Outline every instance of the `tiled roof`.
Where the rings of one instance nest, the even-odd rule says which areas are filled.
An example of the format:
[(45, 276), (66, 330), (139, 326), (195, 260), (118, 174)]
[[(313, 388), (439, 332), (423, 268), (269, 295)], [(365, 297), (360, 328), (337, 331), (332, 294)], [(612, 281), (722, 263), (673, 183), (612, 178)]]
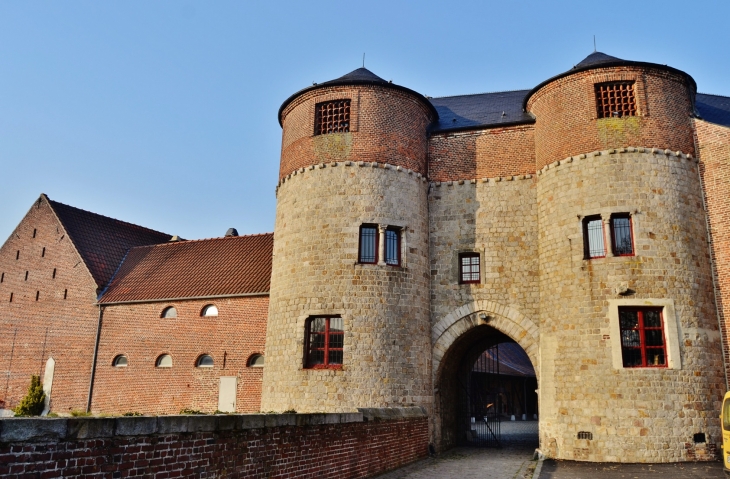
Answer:
[(154, 246), (133, 248), (128, 253), (106, 292), (102, 296), (100, 303), (110, 303), (152, 300), (265, 293), (269, 292), (272, 262), (273, 234), (265, 234), (168, 243)]
[(605, 63), (621, 62), (622, 60), (616, 57), (611, 56), (600, 52), (593, 52), (580, 62), (573, 67), (577, 69), (590, 66), (593, 66)]
[(379, 83), (387, 83), (386, 81), (373, 73), (367, 69), (363, 67), (355, 70), (334, 80), (323, 83), (324, 86), (329, 83), (356, 82), (361, 82), (363, 81)]
[(49, 204), (62, 224), (92, 275), (99, 288), (106, 286), (129, 249), (136, 246), (157, 244), (166, 242), (170, 239), (171, 235), (160, 232), (83, 210), (48, 199)]
[(529, 90), (512, 91), (455, 96), (428, 99), (436, 109), (439, 116), (438, 123), (432, 128), (432, 132), (440, 132), (444, 131), (498, 126), (519, 123), (534, 123), (533, 117), (522, 110), (522, 102)]
[(725, 126), (730, 127), (730, 97), (715, 95), (698, 93), (696, 96), (696, 108), (701, 118), (709, 122)]

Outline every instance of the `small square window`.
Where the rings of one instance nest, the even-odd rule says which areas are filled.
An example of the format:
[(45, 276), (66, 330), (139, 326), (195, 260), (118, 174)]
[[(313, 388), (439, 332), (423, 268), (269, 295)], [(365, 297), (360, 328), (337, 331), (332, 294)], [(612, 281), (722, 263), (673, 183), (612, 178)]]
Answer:
[(338, 369), (342, 367), (343, 359), (343, 350), (344, 338), (343, 319), (340, 317), (312, 317), (307, 320), (305, 328), (306, 345), (305, 352), (305, 368), (312, 369)]
[(588, 259), (602, 258), (606, 256), (606, 253), (604, 237), (603, 222), (601, 216), (588, 216), (583, 221), (583, 230), (584, 242), (585, 258)]
[(628, 368), (644, 367), (667, 368), (666, 348), (662, 312), (662, 308), (634, 307), (618, 307), (623, 367)]
[(596, 84), (595, 88), (597, 111), (598, 118), (608, 118), (615, 117), (636, 116), (636, 105), (634, 91), (634, 81), (627, 82), (613, 82)]
[(480, 283), (480, 257), (479, 253), (461, 253), (459, 256), (459, 282), (463, 284), (474, 283)]
[(364, 224), (360, 227), (359, 242), (359, 248), (358, 263), (373, 264), (377, 263), (378, 237), (378, 230), (377, 225), (368, 224)]
[(314, 134), (318, 135), (334, 133), (342, 133), (350, 131), (350, 100), (338, 100), (334, 101), (319, 103), (315, 106), (315, 117)]
[(632, 225), (630, 214), (616, 214), (611, 216), (611, 232), (613, 253), (617, 256), (634, 256)]
[(388, 227), (385, 232), (385, 261), (387, 265), (396, 266), (401, 266), (401, 229), (393, 227)]

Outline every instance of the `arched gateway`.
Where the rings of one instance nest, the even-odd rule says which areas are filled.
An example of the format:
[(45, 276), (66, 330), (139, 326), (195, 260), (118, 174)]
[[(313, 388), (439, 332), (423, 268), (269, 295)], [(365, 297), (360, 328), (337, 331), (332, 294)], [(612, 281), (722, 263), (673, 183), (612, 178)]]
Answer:
[(432, 439), (438, 450), (444, 450), (460, 443), (463, 435), (460, 429), (460, 415), (464, 414), (463, 410), (465, 389), (477, 361), (481, 364), (492, 364), (497, 345), (507, 343), (515, 343), (521, 347), (529, 359), (539, 380), (539, 356), (538, 329), (535, 323), (515, 309), (490, 301), (475, 301), (459, 308), (446, 315), (435, 323), (432, 329), (432, 360), (434, 387), (434, 412), (432, 420)]

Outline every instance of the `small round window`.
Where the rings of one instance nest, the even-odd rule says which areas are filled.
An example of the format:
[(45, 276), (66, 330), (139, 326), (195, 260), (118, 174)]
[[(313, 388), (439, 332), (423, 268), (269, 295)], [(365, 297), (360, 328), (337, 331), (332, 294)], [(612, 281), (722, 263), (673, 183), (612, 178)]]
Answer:
[(214, 305), (211, 304), (204, 307), (201, 312), (201, 316), (207, 317), (218, 316), (218, 308)]
[(114, 359), (112, 365), (115, 367), (127, 367), (128, 365), (128, 360), (126, 356), (122, 354), (123, 355), (117, 355)]
[(249, 358), (248, 365), (250, 367), (263, 367), (264, 365), (264, 356), (260, 354), (254, 354)]
[(161, 368), (171, 368), (172, 366), (172, 357), (168, 354), (163, 354), (157, 358), (156, 365), (156, 367)]
[(196, 367), (203, 368), (212, 368), (214, 364), (214, 360), (213, 359), (210, 355), (204, 354), (199, 357), (196, 363)]
[(162, 312), (161, 317), (164, 318), (176, 318), (177, 316), (177, 312), (175, 307), (170, 306), (170, 307), (165, 308)]

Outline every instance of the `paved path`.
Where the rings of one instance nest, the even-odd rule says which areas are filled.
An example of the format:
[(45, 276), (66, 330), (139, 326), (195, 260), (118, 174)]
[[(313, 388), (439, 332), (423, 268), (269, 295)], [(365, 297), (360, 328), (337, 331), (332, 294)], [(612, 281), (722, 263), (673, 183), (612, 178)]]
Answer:
[(525, 448), (487, 449), (479, 448), (456, 448), (434, 459), (427, 459), (386, 474), (377, 477), (377, 479), (531, 479), (537, 461), (532, 460), (534, 453), (534, 448)]
[(668, 479), (725, 479), (721, 462), (712, 462), (660, 464), (627, 464), (593, 463), (565, 461), (544, 460), (539, 479)]

